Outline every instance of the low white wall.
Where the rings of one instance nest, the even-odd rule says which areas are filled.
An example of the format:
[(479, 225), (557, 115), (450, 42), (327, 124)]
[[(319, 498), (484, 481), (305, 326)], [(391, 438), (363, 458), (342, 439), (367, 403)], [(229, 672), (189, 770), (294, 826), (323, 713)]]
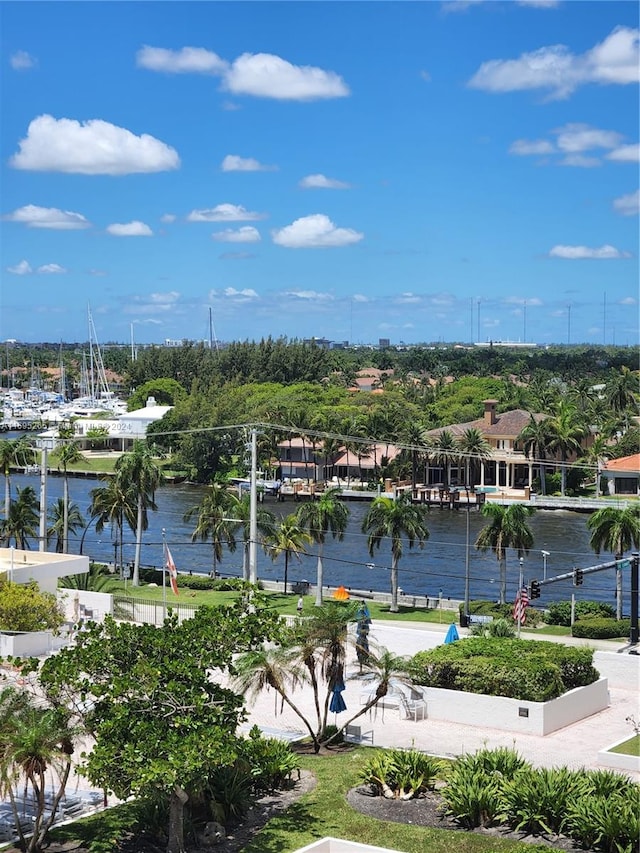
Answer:
[(640, 757), (628, 754), (611, 752), (610, 750), (627, 741), (630, 737), (626, 737), (598, 752), (598, 762), (602, 765), (613, 769), (631, 772), (640, 772)]
[(593, 664), (601, 676), (607, 678), (611, 687), (640, 691), (640, 656), (595, 650)]
[(426, 717), (475, 726), (488, 726), (495, 729), (538, 735), (545, 735), (607, 708), (609, 704), (608, 681), (602, 678), (592, 684), (575, 689), (556, 699), (543, 703), (526, 701), (502, 697), (431, 688), (424, 688), (424, 694), (427, 701)]
[(52, 650), (53, 644), (53, 636), (51, 631), (41, 631), (39, 632), (9, 633), (0, 633), (0, 657), (4, 658), (9, 656), (18, 657), (36, 657), (46, 654)]
[(80, 619), (98, 621), (102, 621), (105, 615), (113, 615), (113, 598), (111, 594), (81, 590), (59, 588), (57, 592), (58, 601), (64, 613), (65, 621), (76, 624)]
[(398, 853), (400, 852), (390, 848), (382, 848), (362, 843), (348, 841), (331, 837), (326, 837), (302, 848), (298, 848), (294, 853)]

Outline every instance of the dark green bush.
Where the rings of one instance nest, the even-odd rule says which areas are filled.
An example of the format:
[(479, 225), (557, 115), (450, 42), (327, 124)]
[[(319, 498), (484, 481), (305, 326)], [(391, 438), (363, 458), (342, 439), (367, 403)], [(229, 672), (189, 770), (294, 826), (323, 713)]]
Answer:
[(177, 580), (177, 584), (179, 588), (185, 588), (202, 591), (215, 589), (217, 581), (205, 575), (180, 575), (179, 573)]
[[(473, 600), (469, 602), (469, 611), (471, 615), (476, 615), (491, 616), (495, 619), (507, 619), (511, 624), (515, 624), (513, 620), (513, 604), (499, 604), (494, 601), (486, 600)], [(534, 627), (540, 624), (544, 621), (544, 615), (542, 611), (532, 606), (527, 607), (526, 624), (530, 627)], [(464, 601), (459, 606), (460, 614), (464, 614)]]
[[(609, 618), (615, 617), (615, 610), (611, 605), (601, 602), (585, 600), (586, 601), (577, 601), (575, 605), (575, 618), (579, 619), (590, 616), (606, 617)], [(547, 609), (545, 619), (547, 624), (558, 625), (569, 627), (571, 623), (571, 603), (568, 601), (552, 602)]]
[(562, 768), (530, 768), (519, 771), (513, 778), (503, 781), (500, 797), (501, 819), (510, 824), (514, 830), (532, 834), (550, 833), (558, 834), (562, 831), (568, 809), (576, 798), (580, 797), (584, 788), (584, 772)]
[(252, 780), (252, 784), (254, 792), (271, 792), (285, 787), (289, 782), (293, 773), (299, 769), (299, 760), (288, 743), (272, 738), (262, 737), (259, 728), (254, 726), (251, 730), (248, 738), (240, 740), (238, 746), (239, 759), (249, 770)]
[(506, 696), (529, 701), (547, 701), (577, 687), (594, 682), (599, 676), (592, 663), (594, 650), (568, 647), (555, 643), (502, 638), (468, 638), (463, 641), (420, 652), (411, 659), (409, 670), (414, 681), (421, 685), (477, 693)]
[(360, 772), (360, 779), (370, 785), (376, 795), (391, 798), (411, 799), (419, 797), (435, 787), (436, 780), (444, 774), (446, 765), (443, 761), (414, 749), (394, 749), (382, 751), (375, 750)]
[(565, 825), (567, 834), (585, 848), (602, 850), (606, 853), (635, 853), (638, 848), (638, 840), (640, 836), (640, 813), (638, 809), (638, 793), (637, 786), (633, 796), (629, 797), (627, 793), (619, 792), (603, 797), (587, 794), (575, 799), (567, 812)]
[(572, 628), (572, 636), (577, 637), (591, 639), (615, 639), (628, 637), (630, 632), (630, 619), (625, 619), (621, 620), (592, 617), (577, 621)]

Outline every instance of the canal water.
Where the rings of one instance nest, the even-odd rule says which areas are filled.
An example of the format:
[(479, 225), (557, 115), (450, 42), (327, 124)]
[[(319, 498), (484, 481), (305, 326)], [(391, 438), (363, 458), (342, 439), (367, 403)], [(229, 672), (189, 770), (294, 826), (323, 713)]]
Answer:
[[(468, 541), (471, 598), (497, 600), (499, 591), (499, 566), (492, 551), (483, 554), (475, 549), (474, 542), (487, 520), (475, 509), (469, 510), (467, 538), (467, 511), (432, 508), (426, 518), (430, 536), (423, 549), (405, 547), (399, 566), (399, 585), (406, 594), (457, 599), (464, 599), (465, 565)], [(184, 522), (185, 512), (200, 503), (205, 492), (204, 487), (181, 484), (164, 486), (156, 493), (157, 511), (149, 513), (149, 527), (143, 537), (142, 564), (158, 567), (162, 565), (162, 530), (166, 530), (166, 538), (179, 571), (208, 574), (212, 568), (212, 548), (210, 543), (190, 540), (196, 521)], [(535, 544), (523, 562), (525, 583), (544, 577), (543, 551), (549, 552), (546, 561), (547, 577), (609, 561), (613, 555), (603, 553), (599, 559), (589, 547), (588, 514), (564, 511), (537, 510), (529, 521)], [(366, 535), (361, 532), (362, 520), (370, 504), (366, 501), (348, 502), (350, 513), (349, 525), (342, 541), (327, 538), (324, 548), (324, 584), (332, 586), (342, 585), (356, 589), (389, 591), (391, 556), (389, 543), (383, 541), (381, 548), (369, 555)], [(584, 583), (575, 589), (570, 580), (543, 586), (539, 606), (570, 598), (573, 591), (579, 599), (590, 599), (615, 604), (615, 569), (584, 575)], [(114, 544), (108, 526), (99, 537), (93, 526), (86, 534), (83, 552), (100, 561), (114, 562)], [(289, 564), (289, 581), (307, 580), (315, 582), (317, 546), (313, 543), (299, 561), (291, 557)], [(89, 478), (70, 478), (70, 497), (88, 521), (91, 490), (100, 486), (100, 481)], [(275, 562), (258, 548), (258, 577), (268, 580), (283, 580), (284, 555)], [(242, 576), (242, 550), (240, 546), (233, 554), (226, 551), (217, 569), (224, 576)], [(519, 564), (517, 553), (510, 549), (507, 559), (507, 598), (512, 601), (518, 588)], [(280, 517), (294, 512), (299, 505), (290, 499), (282, 503), (267, 498), (264, 505)], [(46, 502), (51, 505), (62, 495), (63, 483), (61, 476), (49, 476)], [(14, 497), (16, 486), (31, 485), (39, 495), (39, 475), (13, 475), (11, 481)], [(124, 562), (133, 561), (135, 535), (125, 528)], [(623, 572), (624, 612), (629, 612), (629, 569)], [(71, 536), (69, 551), (78, 553), (81, 539)], [(4, 494), (4, 478), (0, 476), (0, 500)]]

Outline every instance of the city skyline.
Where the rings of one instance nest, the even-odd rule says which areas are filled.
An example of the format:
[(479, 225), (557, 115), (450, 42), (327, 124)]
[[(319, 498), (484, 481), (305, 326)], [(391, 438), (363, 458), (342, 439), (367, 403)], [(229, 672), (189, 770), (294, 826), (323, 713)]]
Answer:
[(3, 82), (0, 338), (28, 342), (86, 340), (89, 303), (99, 341), (161, 343), (165, 340), (256, 340), (262, 337), (319, 338), (366, 345), (387, 337), (392, 344), (507, 341), (546, 344), (634, 345), (638, 340), (638, 4), (630, 2), (574, 2), (567, 0), (412, 2), (167, 2), (63, 3), (1, 3)]

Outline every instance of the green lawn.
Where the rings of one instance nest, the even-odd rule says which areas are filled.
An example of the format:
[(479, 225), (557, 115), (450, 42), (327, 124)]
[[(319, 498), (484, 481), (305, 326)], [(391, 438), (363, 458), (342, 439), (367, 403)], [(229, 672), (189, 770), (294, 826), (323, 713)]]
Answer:
[(615, 753), (640, 757), (640, 732), (608, 751)]
[[(244, 853), (288, 853), (326, 836), (393, 848), (408, 853), (483, 853), (532, 853), (545, 849), (540, 846), (498, 839), (468, 832), (453, 832), (375, 820), (353, 810), (346, 802), (346, 791), (358, 784), (358, 773), (368, 754), (366, 749), (356, 748), (325, 756), (301, 755), (301, 766), (314, 774), (318, 781), (316, 788), (290, 807), (285, 813), (272, 819), (258, 835), (243, 849)], [(54, 840), (87, 844), (91, 853), (113, 853), (118, 832), (130, 830), (135, 822), (135, 804), (130, 803), (56, 830), (53, 836)]]

